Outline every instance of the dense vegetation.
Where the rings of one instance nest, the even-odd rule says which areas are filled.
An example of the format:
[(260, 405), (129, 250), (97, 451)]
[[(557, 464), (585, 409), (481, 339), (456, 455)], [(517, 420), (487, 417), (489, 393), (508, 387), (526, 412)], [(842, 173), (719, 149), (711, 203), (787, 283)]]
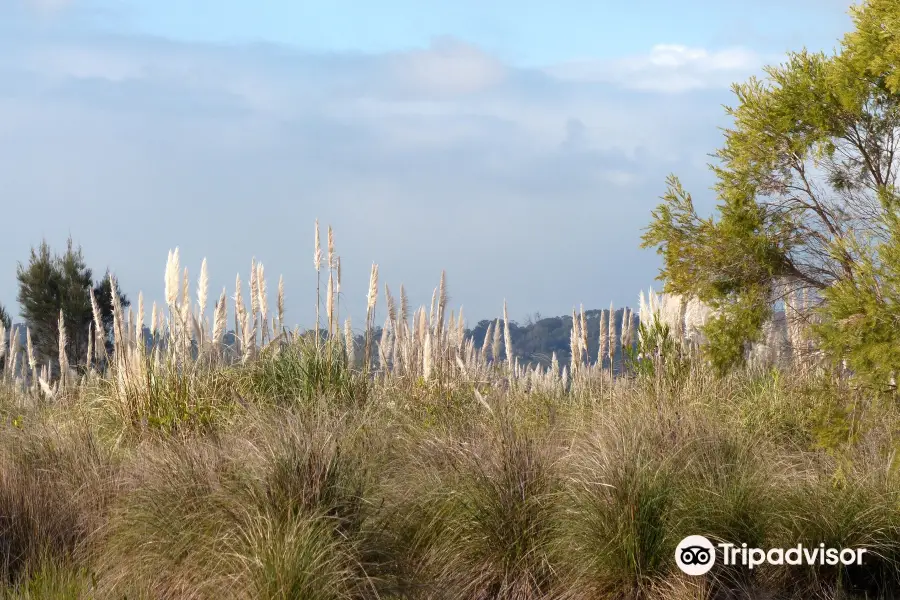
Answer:
[[(896, 289), (900, 206), (898, 142), (900, 138), (900, 4), (892, 0), (870, 0), (853, 9), (856, 28), (844, 37), (840, 50), (833, 55), (803, 51), (790, 53), (784, 64), (767, 67), (765, 79), (754, 78), (733, 86), (737, 105), (726, 110), (733, 119), (714, 167), (719, 205), (714, 219), (696, 213), (691, 196), (674, 176), (643, 240), (646, 247), (656, 247), (663, 258), (662, 272), (667, 292), (697, 296), (719, 313), (708, 325), (706, 355), (722, 371), (744, 360), (744, 344), (758, 339), (773, 308), (798, 293), (817, 298), (824, 327), (819, 331), (821, 347), (881, 388), (898, 369)], [(875, 351), (870, 344), (873, 338), (886, 342)]]

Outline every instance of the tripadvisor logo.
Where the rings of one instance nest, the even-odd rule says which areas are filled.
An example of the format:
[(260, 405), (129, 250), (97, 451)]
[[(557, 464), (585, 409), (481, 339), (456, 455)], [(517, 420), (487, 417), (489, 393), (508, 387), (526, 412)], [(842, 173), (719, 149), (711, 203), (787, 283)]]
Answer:
[(692, 535), (683, 539), (678, 545), (675, 552), (676, 565), (686, 574), (696, 576), (706, 574), (716, 562), (717, 547), (721, 552), (721, 562), (727, 566), (740, 565), (752, 569), (763, 564), (782, 565), (863, 565), (863, 554), (868, 550), (859, 548), (826, 548), (824, 543), (812, 548), (805, 547), (801, 544), (790, 548), (774, 548), (767, 551), (759, 548), (749, 548), (746, 543), (738, 545), (730, 543), (719, 543), (715, 545), (706, 537), (698, 535)]
[(675, 555), (677, 564), (680, 569), (688, 575), (697, 576), (705, 574), (711, 569), (715, 562), (716, 554), (715, 548), (711, 542), (703, 536), (697, 535), (692, 535), (683, 539), (677, 546)]

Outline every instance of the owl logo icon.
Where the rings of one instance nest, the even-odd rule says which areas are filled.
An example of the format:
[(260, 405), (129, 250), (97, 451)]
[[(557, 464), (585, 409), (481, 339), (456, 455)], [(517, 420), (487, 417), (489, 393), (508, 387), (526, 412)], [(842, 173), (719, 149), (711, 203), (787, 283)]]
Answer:
[(697, 576), (705, 574), (711, 569), (715, 562), (715, 547), (706, 537), (698, 535), (692, 535), (683, 539), (678, 545), (675, 552), (676, 563), (681, 570), (688, 575)]

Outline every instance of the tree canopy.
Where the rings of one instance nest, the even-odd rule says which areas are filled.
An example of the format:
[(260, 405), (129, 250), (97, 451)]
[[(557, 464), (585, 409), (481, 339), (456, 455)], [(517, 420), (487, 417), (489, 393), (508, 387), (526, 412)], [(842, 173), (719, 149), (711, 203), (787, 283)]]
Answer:
[[(894, 242), (900, 230), (894, 223), (900, 202), (896, 189), (900, 124), (900, 3), (888, 0), (871, 0), (851, 9), (856, 29), (845, 36), (834, 56), (803, 50), (789, 54), (784, 64), (766, 67), (764, 76), (733, 85), (737, 105), (725, 108), (734, 123), (724, 131), (724, 144), (714, 155), (715, 190), (719, 201), (715, 217), (703, 218), (696, 212), (691, 196), (673, 174), (667, 182), (667, 191), (643, 237), (643, 247), (655, 247), (664, 259), (659, 278), (665, 282), (665, 291), (695, 296), (721, 310), (706, 328), (709, 358), (723, 370), (742, 361), (745, 344), (757, 339), (776, 302), (786, 300), (792, 292), (804, 291), (817, 300), (817, 312), (833, 325), (849, 307), (838, 310), (835, 293), (845, 294), (859, 284), (863, 269), (878, 280), (877, 269), (896, 255), (883, 247)], [(831, 329), (831, 351), (842, 347), (834, 338), (843, 328)]]
[[(102, 280), (94, 282), (92, 270), (85, 265), (81, 248), (75, 248), (70, 238), (65, 254), (55, 256), (45, 241), (37, 248), (32, 248), (28, 264), (18, 263), (17, 276), (19, 285), (18, 298), (21, 308), (21, 314), (31, 331), (36, 355), (43, 361), (58, 355), (59, 332), (58, 319), (62, 310), (67, 334), (67, 355), (73, 364), (82, 363), (86, 357), (93, 316), (90, 293), (93, 289), (105, 328), (105, 339), (109, 340), (113, 316), (112, 289), (108, 274)], [(117, 286), (116, 292), (120, 296), (123, 308), (129, 306), (129, 301)], [(107, 349), (112, 349), (110, 342)]]

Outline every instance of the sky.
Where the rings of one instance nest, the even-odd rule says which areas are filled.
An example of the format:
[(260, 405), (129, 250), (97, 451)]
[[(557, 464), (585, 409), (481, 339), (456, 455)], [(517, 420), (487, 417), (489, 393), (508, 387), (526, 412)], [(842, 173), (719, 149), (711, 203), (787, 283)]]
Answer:
[(264, 264), (272, 297), (279, 274), (285, 277), (287, 321), (306, 327), (315, 321), (314, 221), (333, 226), (343, 269), (343, 312), (362, 322), (371, 263), (379, 263), (380, 282), (396, 292), (403, 283), (414, 305), (429, 303), (442, 269), (446, 270), (451, 307), (464, 306), (469, 324), (499, 315), (507, 299), (512, 319), (566, 314), (582, 303), (586, 309), (635, 304), (640, 289), (658, 288), (659, 256), (638, 246), (670, 172), (679, 175), (701, 212), (710, 213), (716, 204), (708, 165), (728, 123), (723, 107), (734, 102), (729, 86), (783, 60), (790, 49), (833, 50), (852, 25), (845, 0), (534, 1), (328, 0), (0, 0), (0, 286), (0, 302), (16, 313), (16, 267), (43, 238), (60, 251), (71, 235), (96, 273), (113, 270), (128, 296), (162, 301), (166, 255), (176, 246), (195, 281), (203, 257), (208, 258), (212, 297), (233, 293), (236, 273), (246, 282), (252, 257)]

